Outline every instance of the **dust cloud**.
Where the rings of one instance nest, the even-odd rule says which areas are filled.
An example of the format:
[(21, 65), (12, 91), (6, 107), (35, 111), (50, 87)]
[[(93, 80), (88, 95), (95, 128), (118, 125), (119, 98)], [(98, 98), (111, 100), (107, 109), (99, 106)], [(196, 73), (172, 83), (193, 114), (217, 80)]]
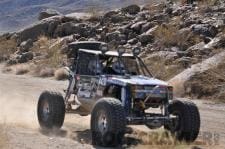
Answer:
[[(8, 125), (16, 125), (27, 127), (37, 128), (38, 126), (37, 122), (36, 109), (36, 103), (32, 100), (27, 99), (27, 98), (22, 95), (18, 95), (14, 96), (11, 95), (16, 93), (8, 93), (8, 95), (4, 95), (0, 97), (0, 106), (1, 104), (0, 113), (0, 123)], [(15, 98), (16, 96), (16, 100)]]

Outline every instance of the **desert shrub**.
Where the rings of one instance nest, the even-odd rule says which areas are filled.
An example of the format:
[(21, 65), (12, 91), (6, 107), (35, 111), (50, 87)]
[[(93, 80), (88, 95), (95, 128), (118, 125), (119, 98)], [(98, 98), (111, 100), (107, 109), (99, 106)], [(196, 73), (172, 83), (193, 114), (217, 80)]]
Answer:
[(0, 124), (0, 147), (1, 149), (6, 148), (7, 148), (8, 144), (8, 139), (5, 126), (2, 124)]
[(58, 80), (66, 80), (67, 79), (69, 74), (64, 68), (59, 68), (61, 69), (56, 70), (54, 74), (55, 79)]
[(25, 65), (18, 65), (16, 68), (16, 75), (21, 75), (25, 74), (29, 72), (29, 67)]
[(40, 61), (40, 59), (36, 61), (36, 65), (37, 65), (43, 68), (44, 67), (56, 68), (62, 65), (64, 61), (65, 57), (65, 55), (60, 54), (60, 50), (63, 44), (60, 39), (50, 39), (44, 36), (40, 36), (37, 42), (36, 41), (32, 49), (33, 52), (40, 53), (41, 55), (45, 55)]
[(213, 6), (219, 2), (221, 0), (199, 0), (198, 3), (199, 6), (209, 6), (207, 7), (212, 6)]
[(36, 65), (32, 67), (34, 68), (32, 69), (30, 74), (33, 76), (38, 77), (47, 78), (45, 77), (50, 77), (54, 76), (54, 69), (46, 66), (40, 65)]
[(176, 46), (180, 48), (181, 49), (186, 50), (188, 47), (200, 42), (201, 41), (199, 37), (198, 36), (194, 36), (192, 32), (190, 31), (185, 31), (181, 32), (179, 29), (179, 26), (175, 25), (162, 25), (157, 28), (157, 29), (154, 33), (155, 36), (157, 40), (160, 44), (162, 48), (165, 47), (169, 47)]
[(184, 70), (184, 69), (181, 65), (173, 64), (174, 63), (166, 64), (168, 63), (166, 59), (162, 56), (158, 55), (153, 55), (143, 60), (151, 72), (153, 73), (154, 77), (164, 80), (168, 80), (170, 79)]
[(221, 102), (225, 102), (225, 84), (223, 87), (222, 86), (220, 91), (216, 97), (217, 100)]
[(11, 55), (9, 54), (13, 54), (16, 50), (17, 44), (15, 40), (13, 39), (8, 39), (4, 37), (0, 37), (0, 62), (6, 60), (7, 60), (7, 58)]
[(3, 73), (7, 73), (12, 72), (12, 68), (8, 67), (4, 67), (2, 70)]
[(47, 68), (44, 68), (40, 69), (39, 75), (37, 76), (42, 77), (50, 77), (54, 76), (54, 69), (46, 67)]

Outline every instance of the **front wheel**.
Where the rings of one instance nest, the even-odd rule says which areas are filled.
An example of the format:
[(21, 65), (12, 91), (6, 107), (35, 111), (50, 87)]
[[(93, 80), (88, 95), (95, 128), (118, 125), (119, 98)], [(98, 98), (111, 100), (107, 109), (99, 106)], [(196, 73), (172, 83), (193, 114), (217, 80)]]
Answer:
[(181, 141), (192, 142), (196, 140), (198, 136), (200, 128), (200, 116), (199, 111), (196, 105), (193, 103), (189, 101), (181, 101), (175, 100), (171, 102), (168, 109), (170, 114), (176, 116), (177, 118), (178, 119), (174, 120), (173, 121), (170, 125), (166, 125), (165, 128), (171, 132), (176, 138), (177, 140)]
[(41, 128), (46, 129), (60, 129), (62, 126), (64, 121), (65, 113), (65, 107), (64, 100), (63, 96), (59, 93), (47, 91), (44, 91), (40, 96), (39, 98), (37, 110), (39, 125), (40, 123)]
[(121, 103), (118, 99), (110, 98), (103, 98), (98, 101), (94, 107), (91, 114), (91, 123), (92, 141), (93, 145), (98, 145), (107, 147), (111, 147), (116, 146), (122, 143), (122, 140), (125, 133), (126, 125), (126, 121), (125, 112), (123, 107)]

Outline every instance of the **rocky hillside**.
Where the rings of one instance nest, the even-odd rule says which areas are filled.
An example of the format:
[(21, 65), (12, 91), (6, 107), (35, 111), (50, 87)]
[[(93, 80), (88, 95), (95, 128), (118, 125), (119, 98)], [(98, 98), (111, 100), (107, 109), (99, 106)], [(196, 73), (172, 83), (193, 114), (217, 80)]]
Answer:
[(92, 13), (85, 17), (79, 18), (75, 15), (63, 15), (53, 11), (46, 11), (39, 14), (40, 21), (29, 27), (16, 33), (10, 33), (3, 35), (0, 39), (0, 60), (7, 62), (6, 72), (12, 71), (16, 68), (15, 73), (20, 74), (29, 73), (38, 76), (46, 77), (60, 74), (60, 71), (53, 72), (67, 63), (66, 56), (69, 51), (67, 47), (68, 43), (76, 41), (81, 41), (94, 40), (107, 42), (112, 49), (122, 45), (128, 51), (137, 46), (141, 47), (143, 51), (141, 55), (147, 65), (154, 75), (158, 78), (166, 80), (170, 80), (170, 83), (175, 86), (175, 89), (179, 96), (190, 96), (194, 98), (203, 98), (220, 99), (224, 100), (225, 94), (225, 71), (224, 64), (225, 56), (224, 52), (225, 44), (225, 5), (225, 1), (217, 1), (211, 2), (205, 1), (201, 3), (192, 5), (179, 5), (171, 3), (163, 3), (143, 6), (133, 5), (110, 11), (103, 14)]
[(42, 11), (50, 8), (58, 11), (64, 14), (65, 14), (73, 12), (78, 12), (91, 11), (92, 8), (98, 9), (102, 11), (110, 9), (114, 9), (123, 6), (134, 3), (134, 2), (137, 3), (141, 4), (146, 2), (148, 0), (139, 0), (135, 2), (136, 1), (130, 0), (1, 0), (0, 3), (0, 34), (4, 32), (11, 31), (15, 31), (31, 24), (37, 21), (38, 16), (37, 14)]

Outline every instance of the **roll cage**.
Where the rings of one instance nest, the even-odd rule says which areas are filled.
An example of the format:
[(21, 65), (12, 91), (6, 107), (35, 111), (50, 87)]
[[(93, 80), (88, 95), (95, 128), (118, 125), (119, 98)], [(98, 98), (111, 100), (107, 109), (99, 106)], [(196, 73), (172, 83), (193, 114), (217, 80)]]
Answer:
[[(77, 53), (77, 56), (74, 62), (74, 72), (75, 74), (84, 75), (90, 75), (94, 76), (99, 75), (141, 75), (153, 77), (153, 76), (145, 64), (140, 57), (134, 55), (129, 53), (124, 53), (121, 55), (116, 51), (107, 51), (107, 52), (103, 54), (102, 51), (91, 50), (87, 49), (79, 49)], [(118, 65), (118, 70), (116, 73), (113, 69), (113, 64), (114, 64), (117, 63)]]

